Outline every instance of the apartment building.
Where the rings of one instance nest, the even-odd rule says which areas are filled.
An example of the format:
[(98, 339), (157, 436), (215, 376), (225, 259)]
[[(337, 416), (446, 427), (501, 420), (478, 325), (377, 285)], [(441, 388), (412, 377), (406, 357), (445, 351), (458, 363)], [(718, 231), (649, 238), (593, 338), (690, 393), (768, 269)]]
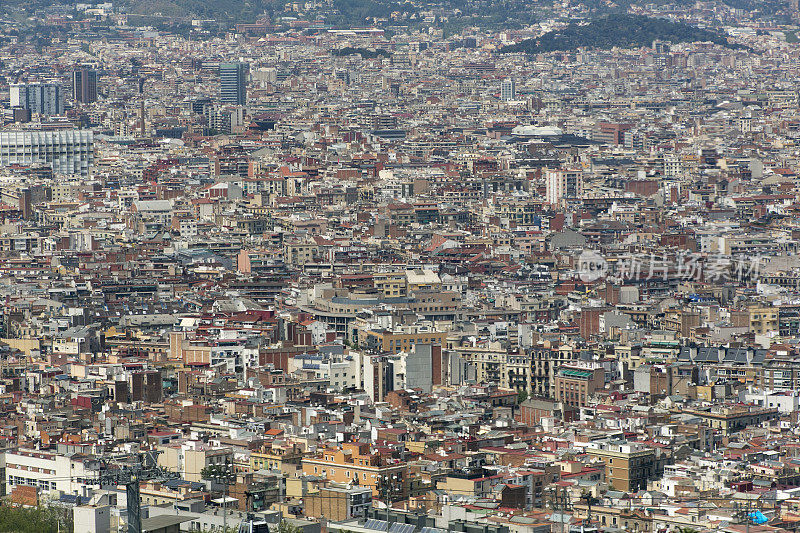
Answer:
[(94, 160), (94, 145), (93, 132), (89, 130), (57, 130), (45, 131), (25, 130), (23, 131), (6, 131), (0, 132), (0, 165), (4, 166), (15, 165), (41, 165), (51, 168), (57, 174), (88, 176)]
[(583, 170), (574, 170), (560, 169), (558, 170), (547, 170), (545, 175), (546, 185), (546, 201), (552, 205), (558, 205), (563, 198), (580, 198), (583, 194), (584, 185)]
[(335, 521), (339, 521), (357, 518), (365, 517), (367, 512), (372, 506), (372, 489), (368, 487), (331, 483), (327, 486), (319, 488), (318, 492), (304, 495), (305, 513), (306, 517), (323, 518)]
[(282, 470), (285, 466), (292, 465), (300, 465), (303, 454), (302, 450), (295, 445), (287, 446), (280, 446), (273, 444), (262, 446), (259, 450), (251, 452), (250, 457), (250, 467), (254, 470), (266, 469), (267, 470)]
[(556, 375), (555, 382), (555, 398), (557, 402), (562, 402), (566, 405), (573, 406), (586, 406), (588, 398), (599, 390), (603, 389), (605, 382), (605, 370), (601, 367), (592, 368), (588, 367), (564, 366), (559, 369)]
[(391, 330), (371, 329), (364, 329), (358, 331), (359, 345), (366, 348), (391, 353), (409, 352), (416, 344), (429, 344), (446, 345), (447, 332), (435, 330), (429, 327), (421, 326), (405, 327)]
[(319, 457), (307, 457), (302, 460), (303, 474), (308, 475), (320, 476), (330, 481), (341, 483), (356, 483), (363, 487), (369, 487), (372, 491), (374, 497), (384, 497), (387, 491), (391, 492), (390, 497), (394, 499), (404, 499), (408, 492), (408, 464), (394, 459), (383, 459), (379, 454), (370, 452), (370, 445), (366, 443), (343, 443), (339, 449), (325, 449)]
[(87, 497), (96, 486), (94, 482), (97, 476), (96, 461), (85, 456), (77, 455), (68, 456), (50, 451), (43, 451), (24, 448), (20, 448), (14, 451), (5, 451), (5, 481), (7, 494), (12, 493), (15, 487), (36, 487), (42, 494), (56, 491), (60, 491), (66, 494)]
[(646, 489), (648, 480), (659, 477), (663, 473), (664, 459), (658, 456), (655, 449), (641, 444), (624, 441), (602, 441), (590, 443), (585, 452), (591, 457), (597, 458), (605, 464), (605, 478), (611, 488), (618, 491), (633, 492)]
[(779, 410), (775, 407), (766, 407), (734, 405), (721, 405), (703, 409), (692, 409), (684, 411), (702, 419), (704, 424), (711, 428), (719, 430), (723, 434), (728, 435), (745, 429), (750, 426), (758, 425), (762, 423), (779, 417)]
[(185, 441), (161, 445), (156, 448), (161, 452), (158, 456), (158, 465), (172, 472), (179, 472), (186, 481), (200, 482), (202, 478), (202, 469), (212, 465), (233, 464), (233, 450), (228, 447), (217, 447), (196, 441)]
[(407, 285), (405, 272), (377, 272), (372, 275), (374, 288), (384, 295), (384, 297), (398, 297), (407, 295)]
[(750, 331), (756, 334), (765, 334), (779, 331), (779, 321), (778, 323), (779, 308), (767, 306), (750, 306), (748, 310), (750, 327)]

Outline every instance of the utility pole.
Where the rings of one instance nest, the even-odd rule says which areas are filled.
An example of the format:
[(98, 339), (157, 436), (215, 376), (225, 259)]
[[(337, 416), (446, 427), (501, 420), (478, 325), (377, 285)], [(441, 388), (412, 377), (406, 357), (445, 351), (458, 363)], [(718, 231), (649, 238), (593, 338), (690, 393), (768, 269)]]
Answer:
[(228, 458), (226, 458), (224, 464), (216, 465), (212, 465), (208, 467), (206, 473), (202, 476), (206, 479), (208, 479), (224, 485), (224, 491), (222, 511), (223, 511), (223, 531), (227, 532), (227, 507), (228, 489), (230, 484), (235, 483), (236, 475)]
[(587, 514), (586, 523), (588, 526), (591, 522), (591, 505), (598, 502), (598, 500), (588, 492), (580, 497), (585, 500), (587, 505)]
[(734, 517), (740, 525), (744, 521), (746, 533), (750, 533), (750, 524), (753, 519), (752, 515), (757, 509), (749, 500), (745, 503), (733, 502), (734, 513)]
[(395, 490), (394, 481), (397, 479), (395, 474), (387, 474), (383, 476), (383, 483), (381, 489), (386, 507), (386, 516), (387, 528), (389, 527), (390, 517), (390, 510), (392, 502), (393, 491)]
[(178, 474), (169, 472), (158, 466), (156, 460), (157, 452), (138, 453), (131, 457), (132, 461), (112, 464), (102, 464), (98, 480), (101, 486), (115, 486), (124, 485), (126, 489), (127, 507), (127, 533), (142, 533), (140, 505), (140, 482), (150, 480), (163, 480), (175, 478)]
[(555, 513), (558, 512), (559, 516), (558, 523), (559, 521), (561, 533), (565, 533), (566, 523), (567, 523), (566, 514), (567, 511), (571, 510), (571, 504), (565, 486), (560, 489), (556, 489), (552, 492), (551, 501), (551, 505)]
[(563, 512), (560, 508), (560, 500), (558, 490), (552, 492), (551, 499), (551, 506), (554, 512), (559, 512), (559, 521), (561, 524), (561, 529), (562, 533), (563, 533)]
[(571, 511), (572, 507), (566, 487), (562, 487), (561, 492), (561, 529), (562, 533), (566, 532), (565, 531), (567, 519), (566, 514), (567, 511)]
[(389, 527), (390, 513), (389, 514), (390, 506), (390, 499), (389, 479), (386, 475), (386, 480), (384, 484), (384, 501), (386, 508), (386, 514), (387, 532)]

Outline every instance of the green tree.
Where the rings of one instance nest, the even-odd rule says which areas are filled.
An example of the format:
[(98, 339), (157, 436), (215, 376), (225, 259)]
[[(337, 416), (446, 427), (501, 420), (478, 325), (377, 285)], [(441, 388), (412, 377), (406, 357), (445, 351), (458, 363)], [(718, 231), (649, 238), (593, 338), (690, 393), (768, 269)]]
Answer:
[(633, 47), (650, 46), (653, 40), (661, 40), (675, 43), (682, 42), (708, 41), (731, 48), (740, 48), (740, 45), (729, 43), (726, 36), (718, 32), (700, 28), (684, 23), (637, 15), (619, 14), (596, 19), (587, 24), (571, 23), (564, 29), (547, 33), (535, 39), (528, 39), (502, 49), (502, 53), (539, 53), (555, 51), (570, 51), (582, 47), (608, 49), (616, 46), (623, 47)]
[(291, 524), (285, 520), (281, 520), (278, 526), (278, 533), (301, 533), (304, 531), (299, 527), (295, 526)]
[(519, 389), (518, 392), (517, 403), (518, 405), (524, 402), (528, 397), (529, 396), (527, 390), (523, 389)]
[(51, 506), (25, 507), (16, 506), (3, 502), (0, 506), (0, 533), (57, 533), (58, 531), (71, 533), (75, 530), (72, 520), (72, 513), (60, 508)]

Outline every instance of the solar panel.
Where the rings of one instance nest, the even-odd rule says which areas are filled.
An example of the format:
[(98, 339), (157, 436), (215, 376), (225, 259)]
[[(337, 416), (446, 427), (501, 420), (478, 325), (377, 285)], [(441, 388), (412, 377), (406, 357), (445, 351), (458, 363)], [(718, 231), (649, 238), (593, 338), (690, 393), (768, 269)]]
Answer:
[(372, 519), (368, 519), (366, 522), (364, 527), (367, 529), (370, 529), (378, 531), (387, 531), (387, 522), (382, 520)]
[(420, 533), (448, 533), (446, 532), (448, 531), (433, 527), (423, 527)]
[(390, 533), (413, 533), (415, 529), (415, 525), (399, 523), (393, 523), (389, 529)]

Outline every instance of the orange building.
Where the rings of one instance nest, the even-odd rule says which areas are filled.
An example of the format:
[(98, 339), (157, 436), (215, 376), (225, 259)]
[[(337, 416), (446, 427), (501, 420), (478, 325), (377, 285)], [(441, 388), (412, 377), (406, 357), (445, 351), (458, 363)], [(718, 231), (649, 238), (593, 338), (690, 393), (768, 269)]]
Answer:
[(404, 499), (408, 496), (408, 467), (407, 463), (397, 460), (382, 458), (378, 453), (370, 453), (370, 445), (366, 443), (343, 443), (340, 449), (327, 449), (323, 451), (321, 456), (302, 459), (302, 467), (304, 475), (313, 475), (323, 477), (330, 481), (341, 483), (350, 483), (372, 488), (375, 498), (384, 498), (388, 491), (392, 501)]

